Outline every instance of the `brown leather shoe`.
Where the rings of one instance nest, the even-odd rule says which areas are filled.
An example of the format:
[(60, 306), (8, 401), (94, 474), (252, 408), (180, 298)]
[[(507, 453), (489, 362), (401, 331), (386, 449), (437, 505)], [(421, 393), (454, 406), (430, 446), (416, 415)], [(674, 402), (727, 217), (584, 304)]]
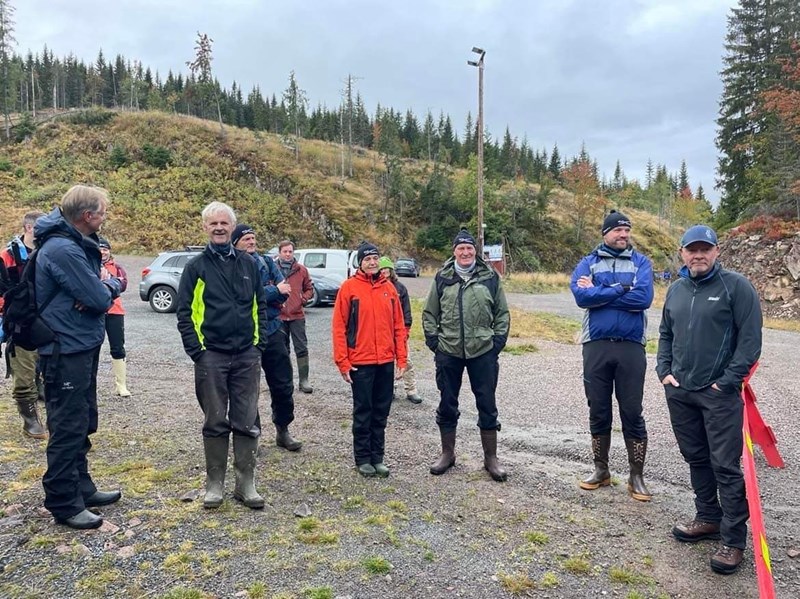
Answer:
[(743, 550), (741, 549), (722, 544), (711, 558), (710, 563), (711, 568), (714, 572), (725, 575), (732, 574), (737, 571), (743, 559)]
[(718, 523), (710, 523), (697, 520), (693, 520), (685, 524), (680, 524), (673, 527), (672, 534), (678, 541), (692, 543), (707, 539), (720, 539), (720, 528)]

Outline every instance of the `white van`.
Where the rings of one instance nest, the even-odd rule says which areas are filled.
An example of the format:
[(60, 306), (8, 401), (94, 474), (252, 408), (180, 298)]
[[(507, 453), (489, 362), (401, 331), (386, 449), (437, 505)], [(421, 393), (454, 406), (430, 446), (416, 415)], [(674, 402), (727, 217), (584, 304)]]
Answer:
[(357, 269), (356, 259), (357, 255), (355, 251), (340, 249), (317, 248), (309, 249), (296, 249), (294, 255), (298, 262), (306, 267), (312, 275), (326, 276), (331, 277), (341, 282), (350, 277)]

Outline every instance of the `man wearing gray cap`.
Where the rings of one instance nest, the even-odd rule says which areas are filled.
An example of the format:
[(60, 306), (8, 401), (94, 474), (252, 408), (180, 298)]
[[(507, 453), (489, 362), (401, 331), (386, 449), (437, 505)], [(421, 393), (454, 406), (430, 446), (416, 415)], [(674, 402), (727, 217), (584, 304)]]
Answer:
[(696, 516), (691, 522), (674, 526), (672, 533), (677, 540), (691, 543), (706, 539), (721, 539), (722, 543), (710, 560), (711, 569), (720, 574), (731, 574), (740, 567), (746, 542), (748, 509), (740, 461), (742, 450), (743, 402), (740, 395), (743, 380), (760, 356), (762, 317), (758, 295), (750, 282), (740, 274), (726, 270), (717, 262), (719, 251), (716, 233), (706, 225), (695, 225), (687, 230), (681, 240), (680, 254), (685, 266), (679, 271), (680, 278), (669, 288), (663, 309), (656, 368), (659, 379), (664, 386), (672, 426), (682, 455), (689, 465), (691, 482), (695, 495)]

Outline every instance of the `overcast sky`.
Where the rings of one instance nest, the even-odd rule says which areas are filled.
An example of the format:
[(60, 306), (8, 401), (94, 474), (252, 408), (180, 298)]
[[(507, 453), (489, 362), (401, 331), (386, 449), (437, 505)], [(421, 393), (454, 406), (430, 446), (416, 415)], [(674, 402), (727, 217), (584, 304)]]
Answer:
[(713, 188), (717, 154), (714, 143), (726, 20), (735, 0), (428, 0), (377, 1), (373, 0), (14, 0), (18, 52), (40, 52), (45, 44), (59, 56), (72, 52), (84, 61), (93, 61), (101, 47), (107, 59), (119, 53), (165, 75), (169, 69), (186, 72), (185, 62), (192, 59), (196, 32), (208, 33), (214, 41), (214, 74), (226, 88), (235, 80), (247, 92), (257, 83), (265, 93), (282, 93), (292, 68), (312, 104), (337, 105), (348, 72), (359, 78), (356, 84), (371, 114), (378, 103), (403, 110), (411, 107), (422, 121), (427, 110), (449, 113), (462, 140), (466, 113), (477, 114), (477, 70), (467, 65), (473, 45), (486, 49), (484, 102), (486, 127), (497, 139), (508, 125), (513, 135), (549, 152), (557, 141), (562, 157), (577, 154), (582, 142), (610, 178), (618, 158), (628, 178), (643, 178), (648, 157), (676, 172), (685, 158), (693, 190), (700, 182), (714, 203), (718, 195)]

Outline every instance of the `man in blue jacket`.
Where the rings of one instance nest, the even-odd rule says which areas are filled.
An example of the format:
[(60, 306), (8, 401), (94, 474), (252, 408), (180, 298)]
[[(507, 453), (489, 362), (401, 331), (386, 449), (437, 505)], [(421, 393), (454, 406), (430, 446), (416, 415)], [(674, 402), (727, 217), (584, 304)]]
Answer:
[(653, 276), (650, 261), (630, 246), (631, 221), (622, 213), (612, 210), (604, 220), (602, 227), (603, 242), (577, 265), (571, 276), (571, 289), (578, 306), (585, 309), (581, 339), (583, 346), (584, 387), (589, 407), (590, 427), (595, 472), (579, 484), (582, 489), (593, 490), (611, 483), (608, 465), (612, 423), (612, 393), (616, 395), (630, 467), (628, 490), (633, 498), (640, 501), (649, 501), (652, 497), (644, 482), (643, 471), (647, 446), (647, 432), (642, 412), (643, 390), (646, 367), (645, 351), (647, 322), (646, 311), (653, 301)]
[(279, 318), (282, 306), (292, 289), (271, 257), (258, 254), (255, 232), (251, 227), (245, 224), (238, 224), (234, 230), (231, 240), (236, 249), (245, 251), (256, 259), (265, 291), (267, 304), (267, 329), (268, 341), (260, 359), (270, 393), (272, 416), (276, 429), (276, 445), (291, 451), (299, 451), (303, 444), (291, 436), (288, 429), (290, 423), (294, 420), (293, 377), (286, 332)]
[(684, 262), (677, 281), (670, 286), (663, 308), (656, 368), (660, 380), (664, 386), (672, 426), (682, 455), (689, 466), (691, 482), (695, 495), (696, 516), (691, 522), (674, 526), (672, 533), (677, 540), (692, 543), (705, 539), (722, 539), (722, 543), (710, 560), (710, 566), (716, 573), (731, 574), (740, 567), (746, 542), (748, 511), (743, 474), (741, 468), (743, 412), (741, 393), (742, 382), (760, 356), (762, 340), (762, 316), (758, 295), (750, 282), (740, 274), (723, 269), (717, 261), (719, 253), (716, 233), (705, 225), (695, 225), (687, 230), (681, 240), (681, 257)]
[(43, 477), (45, 505), (57, 522), (76, 529), (98, 528), (104, 519), (85, 509), (115, 503), (122, 496), (119, 491), (98, 491), (88, 471), (87, 454), (92, 446), (89, 436), (97, 430), (98, 420), (96, 381), (100, 349), (105, 337), (105, 314), (120, 291), (120, 282), (102, 268), (97, 234), (106, 217), (108, 199), (104, 190), (76, 184), (63, 196), (60, 207), (37, 220), (34, 230), (39, 247), (35, 275), (35, 291), (40, 317), (55, 334), (56, 341), (38, 348), (44, 380), (49, 438), (47, 449), (47, 469)]

